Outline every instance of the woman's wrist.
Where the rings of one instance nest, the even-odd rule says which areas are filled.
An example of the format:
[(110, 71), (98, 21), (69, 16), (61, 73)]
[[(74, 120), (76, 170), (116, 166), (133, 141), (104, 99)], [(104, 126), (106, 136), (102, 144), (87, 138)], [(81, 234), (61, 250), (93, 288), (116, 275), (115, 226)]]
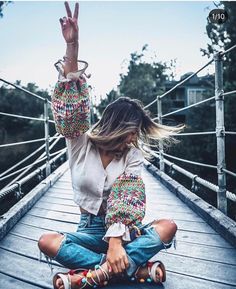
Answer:
[(114, 247), (112, 246), (122, 245), (122, 237), (110, 237), (109, 240), (109, 246)]
[(74, 40), (76, 41), (66, 42), (67, 47), (68, 46), (76, 46), (74, 47), (78, 46), (78, 40)]

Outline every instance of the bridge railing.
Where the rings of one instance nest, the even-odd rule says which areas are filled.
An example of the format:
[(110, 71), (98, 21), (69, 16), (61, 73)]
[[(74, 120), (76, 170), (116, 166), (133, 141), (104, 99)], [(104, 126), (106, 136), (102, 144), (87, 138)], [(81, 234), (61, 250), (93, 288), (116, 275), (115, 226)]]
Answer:
[[(49, 111), (51, 102), (46, 98), (44, 98), (21, 87), (3, 79), (0, 79), (0, 81), (10, 86), (13, 86), (14, 88), (42, 101), (44, 105), (43, 117), (41, 118), (32, 117), (3, 112), (0, 111), (0, 115), (11, 118), (16, 118), (36, 121), (44, 123), (44, 138), (41, 138), (18, 142), (13, 143), (1, 144), (0, 148), (7, 148), (19, 146), (27, 144), (38, 143), (44, 143), (26, 157), (21, 160), (0, 174), (0, 182), (10, 180), (0, 191), (0, 200), (11, 194), (12, 195), (20, 199), (23, 195), (21, 187), (28, 182), (37, 175), (39, 179), (41, 179), (50, 175), (51, 169), (54, 165), (57, 160), (63, 157), (66, 152), (66, 148), (61, 149), (55, 152), (51, 152), (60, 139), (65, 138), (57, 133), (51, 137), (49, 133), (49, 124), (55, 124), (54, 120), (49, 119)], [(29, 165), (23, 166), (23, 164), (30, 161), (32, 162)], [(41, 154), (36, 158), (36, 155), (40, 153), (41, 150)]]
[[(224, 120), (224, 97), (228, 97), (236, 94), (236, 90), (224, 92), (223, 87), (223, 56), (236, 49), (236, 45), (223, 52), (217, 52), (212, 59), (198, 70), (180, 82), (172, 88), (163, 94), (158, 96), (149, 104), (144, 108), (148, 108), (157, 102), (157, 117), (153, 118), (154, 122), (156, 119), (161, 125), (163, 119), (166, 117), (197, 106), (209, 101), (215, 101), (216, 113), (216, 131), (186, 133), (172, 134), (175, 136), (189, 136), (210, 135), (215, 134), (217, 142), (217, 165), (213, 165), (197, 162), (195, 162), (181, 158), (176, 157), (165, 153), (163, 147), (163, 141), (160, 139), (159, 146), (159, 154), (152, 151), (143, 143), (143, 148), (150, 152), (154, 156), (159, 159), (160, 167), (160, 171), (164, 172), (165, 168), (165, 164), (169, 166), (171, 173), (174, 170), (178, 171), (192, 180), (192, 190), (196, 190), (196, 182), (208, 188), (217, 193), (217, 208), (227, 215), (227, 198), (236, 203), (236, 195), (233, 193), (226, 190), (226, 173), (233, 177), (236, 177), (236, 173), (226, 169), (225, 156), (225, 135), (235, 135), (236, 132), (229, 131), (225, 131)], [(162, 114), (162, 99), (180, 86), (185, 83), (211, 64), (213, 61), (215, 64), (215, 95), (211, 97), (198, 102), (165, 114)], [(171, 159), (199, 166), (203, 166), (217, 170), (218, 180), (218, 184), (216, 185), (196, 175), (195, 175), (166, 159), (165, 156)]]

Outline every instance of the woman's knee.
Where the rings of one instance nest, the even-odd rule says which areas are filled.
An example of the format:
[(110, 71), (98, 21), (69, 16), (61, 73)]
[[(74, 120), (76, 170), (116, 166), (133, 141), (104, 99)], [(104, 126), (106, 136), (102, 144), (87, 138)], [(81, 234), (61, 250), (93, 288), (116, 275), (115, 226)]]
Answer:
[(177, 230), (178, 229), (176, 224), (173, 220), (169, 219), (160, 219), (162, 220), (154, 221), (153, 225), (155, 229), (158, 233), (161, 239), (164, 243), (168, 243), (171, 242), (171, 241), (175, 235)]
[(39, 238), (38, 245), (39, 249), (45, 254), (50, 257), (52, 257), (56, 256), (57, 253), (61, 243), (64, 236), (62, 234), (56, 233), (45, 233)]

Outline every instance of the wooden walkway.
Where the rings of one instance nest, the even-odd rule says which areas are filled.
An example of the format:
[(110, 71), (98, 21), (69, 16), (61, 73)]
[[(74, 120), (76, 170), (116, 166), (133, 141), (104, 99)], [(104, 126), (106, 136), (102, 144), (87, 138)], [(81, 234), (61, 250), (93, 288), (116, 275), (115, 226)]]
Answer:
[[(178, 226), (177, 241), (177, 249), (171, 248), (167, 252), (163, 250), (159, 254), (159, 259), (165, 263), (167, 270), (167, 281), (158, 288), (175, 289), (231, 289), (236, 288), (236, 250), (180, 200), (169, 191), (161, 184), (144, 168), (143, 171), (143, 177), (146, 185), (147, 197), (147, 213), (145, 219), (146, 223), (156, 218), (170, 218), (174, 219)], [(37, 242), (41, 234), (48, 231), (55, 230), (74, 231), (80, 218), (77, 206), (74, 204), (69, 171), (67, 171), (46, 193), (33, 207), (13, 228), (8, 234), (0, 243), (0, 289), (23, 289), (52, 288), (51, 280), (52, 276), (46, 260), (38, 262), (39, 254)], [(123, 283), (110, 285), (105, 288), (121, 289), (138, 288), (146, 289), (154, 287), (156, 285), (142, 284), (134, 285), (132, 284)], [(58, 270), (63, 271), (58, 264), (54, 262), (54, 273)]]

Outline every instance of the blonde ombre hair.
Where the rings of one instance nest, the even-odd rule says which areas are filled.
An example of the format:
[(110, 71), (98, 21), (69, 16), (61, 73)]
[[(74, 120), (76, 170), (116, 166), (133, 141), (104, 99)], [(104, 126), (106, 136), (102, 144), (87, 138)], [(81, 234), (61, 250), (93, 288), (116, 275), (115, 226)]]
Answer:
[[(153, 121), (150, 116), (150, 111), (145, 110), (143, 103), (139, 100), (126, 97), (120, 97), (108, 105), (103, 112), (100, 120), (92, 126), (88, 133), (88, 135), (91, 141), (96, 147), (106, 151), (117, 152), (116, 157), (121, 158), (123, 154), (127, 152), (130, 146), (133, 146), (140, 149), (148, 160), (152, 160), (153, 158), (150, 154), (143, 150), (140, 144), (143, 142), (145, 144), (156, 148), (161, 138), (165, 147), (177, 142), (177, 140), (173, 138), (172, 134), (180, 132), (185, 127), (184, 125), (170, 126), (159, 124)], [(129, 134), (137, 130), (137, 139), (128, 145), (126, 150), (120, 154), (118, 148), (125, 140)]]

